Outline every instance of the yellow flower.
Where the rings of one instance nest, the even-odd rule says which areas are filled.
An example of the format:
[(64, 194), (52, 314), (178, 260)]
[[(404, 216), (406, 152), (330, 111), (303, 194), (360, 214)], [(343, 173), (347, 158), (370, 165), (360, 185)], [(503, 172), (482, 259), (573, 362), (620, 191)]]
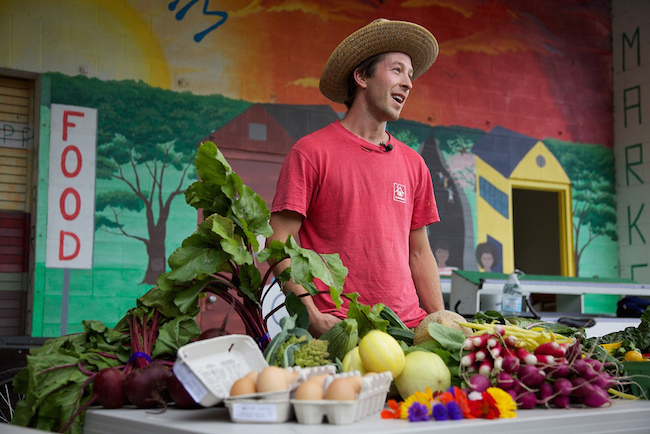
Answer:
[(504, 418), (512, 418), (516, 417), (515, 411), (517, 408), (516, 404), (511, 395), (502, 389), (495, 387), (491, 387), (486, 390), (493, 398), (496, 402), (496, 404), (500, 414), (499, 417)]

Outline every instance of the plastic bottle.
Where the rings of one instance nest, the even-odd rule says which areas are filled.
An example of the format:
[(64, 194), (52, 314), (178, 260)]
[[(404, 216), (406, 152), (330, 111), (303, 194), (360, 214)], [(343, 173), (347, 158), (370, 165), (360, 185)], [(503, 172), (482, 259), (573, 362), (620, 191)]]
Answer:
[(510, 316), (515, 316), (523, 311), (523, 298), (518, 276), (523, 274), (520, 270), (516, 270), (510, 274), (503, 288), (502, 301), (502, 314)]

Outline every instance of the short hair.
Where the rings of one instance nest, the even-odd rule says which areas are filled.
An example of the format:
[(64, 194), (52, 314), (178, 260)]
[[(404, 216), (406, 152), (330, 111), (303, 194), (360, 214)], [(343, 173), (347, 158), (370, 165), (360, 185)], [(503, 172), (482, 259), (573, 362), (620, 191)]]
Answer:
[(494, 261), (494, 265), (497, 265), (499, 258), (499, 253), (497, 247), (491, 243), (487, 242), (476, 245), (476, 257), (477, 261), (482, 268), (483, 266), (481, 259), (481, 256), (485, 253), (491, 254)]
[(348, 77), (347, 96), (345, 103), (346, 106), (349, 110), (354, 101), (357, 87), (354, 75), (355, 71), (359, 70), (363, 77), (368, 78), (373, 76), (376, 71), (377, 66), (380, 61), (383, 60), (387, 53), (381, 53), (371, 57), (362, 62), (352, 70)]

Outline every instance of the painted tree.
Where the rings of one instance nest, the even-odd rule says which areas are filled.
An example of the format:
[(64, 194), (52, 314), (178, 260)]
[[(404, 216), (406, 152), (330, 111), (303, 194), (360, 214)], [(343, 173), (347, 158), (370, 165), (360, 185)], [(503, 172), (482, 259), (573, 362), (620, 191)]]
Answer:
[[(183, 193), (190, 179), (195, 179), (194, 158), (198, 144), (213, 131), (247, 108), (251, 104), (226, 98), (219, 95), (199, 96), (186, 92), (181, 93), (151, 87), (144, 83), (131, 81), (104, 81), (82, 77), (70, 77), (60, 74), (50, 74), (52, 82), (52, 102), (98, 108), (97, 178), (119, 181), (122, 187), (96, 194), (96, 229), (137, 240), (143, 243), (149, 261), (142, 283), (153, 284), (161, 272), (165, 271), (167, 255), (165, 249), (167, 223), (173, 200)], [(138, 213), (138, 222), (123, 217), (127, 211)], [(142, 234), (142, 219), (146, 220), (146, 234)]]
[(604, 236), (609, 238), (613, 241), (617, 241), (615, 188), (614, 167), (614, 156), (612, 150), (599, 145), (570, 144), (546, 139), (545, 143), (558, 159), (571, 181), (572, 185), (573, 215), (573, 243), (575, 274), (579, 276), (579, 270), (580, 260), (586, 249), (599, 237)]

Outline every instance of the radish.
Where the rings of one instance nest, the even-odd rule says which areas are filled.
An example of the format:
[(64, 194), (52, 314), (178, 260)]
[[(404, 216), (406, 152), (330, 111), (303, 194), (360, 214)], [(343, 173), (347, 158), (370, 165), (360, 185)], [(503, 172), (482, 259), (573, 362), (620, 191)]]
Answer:
[(480, 364), (478, 369), (478, 373), (483, 375), (487, 377), (488, 376), (489, 376), (492, 371), (493, 367), (491, 360), (487, 359), (489, 360), (483, 360)]
[(525, 391), (518, 395), (516, 401), (518, 408), (523, 409), (530, 409), (534, 408), (537, 403), (537, 398), (534, 392), (529, 391)]
[(566, 378), (559, 378), (553, 383), (554, 391), (557, 395), (563, 395), (567, 396), (571, 395), (573, 386), (570, 380)]
[(553, 398), (553, 405), (559, 408), (567, 408), (570, 406), (571, 400), (570, 396), (568, 395), (558, 395)]
[(515, 348), (515, 352), (520, 361), (528, 365), (535, 365), (537, 362), (537, 358), (532, 354), (522, 347)]
[(166, 401), (165, 396), (167, 392), (167, 383), (168, 379), (171, 374), (171, 370), (165, 365), (153, 363), (140, 368), (135, 369), (126, 376), (125, 383), (125, 393), (130, 402), (139, 408), (150, 408), (161, 407), (166, 408)]
[(581, 377), (574, 377), (569, 380), (572, 382), (573, 394), (578, 397), (581, 397), (593, 394), (596, 389), (600, 389), (597, 387), (595, 387), (585, 379)]
[(483, 348), (487, 346), (487, 343), (488, 339), (492, 336), (488, 333), (484, 333), (484, 334), (477, 336), (473, 337), (472, 340), (473, 344), (475, 348)]
[(564, 357), (566, 353), (566, 349), (558, 343), (553, 341), (541, 344), (535, 348), (534, 353), (536, 355), (545, 355), (552, 356), (556, 358), (560, 358)]
[(603, 371), (599, 373), (598, 377), (595, 379), (594, 384), (602, 389), (607, 390), (612, 387), (616, 384), (616, 382), (609, 373)]
[(581, 401), (584, 405), (591, 407), (600, 407), (606, 404), (611, 403), (608, 393), (604, 390), (599, 388), (594, 388), (592, 393), (582, 396)]
[(475, 374), (471, 376), (468, 382), (468, 386), (472, 391), (476, 391), (481, 393), (485, 391), (492, 386), (491, 380), (486, 375), (480, 374)]
[(555, 359), (554, 357), (550, 355), (538, 354), (539, 355), (534, 355), (537, 361), (536, 365), (547, 366), (554, 365), (555, 363)]
[(518, 379), (521, 381), (522, 385), (531, 389), (534, 389), (540, 386), (545, 380), (545, 375), (536, 367), (532, 365), (525, 364), (520, 366), (517, 375)]
[(503, 340), (506, 346), (510, 348), (515, 348), (517, 344), (518, 340), (515, 336), (511, 335), (507, 335), (503, 337)]
[(571, 369), (579, 376), (583, 378), (588, 381), (594, 380), (598, 375), (598, 373), (590, 363), (586, 362), (586, 359), (578, 359), (571, 365)]
[(570, 373), (570, 369), (568, 365), (564, 362), (559, 362), (554, 365), (545, 369), (550, 378), (563, 378), (567, 377)]
[(497, 387), (498, 387), (505, 390), (513, 388), (515, 384), (515, 380), (512, 376), (512, 375), (506, 372), (502, 371), (503, 372), (499, 372), (496, 376), (496, 383)]
[(547, 404), (554, 396), (554, 385), (548, 382), (543, 382), (539, 387), (537, 394), (539, 404)]
[(504, 371), (510, 374), (513, 374), (517, 372), (520, 366), (520, 361), (516, 356), (512, 355), (508, 355), (504, 357), (503, 356), (502, 367), (503, 371)]

